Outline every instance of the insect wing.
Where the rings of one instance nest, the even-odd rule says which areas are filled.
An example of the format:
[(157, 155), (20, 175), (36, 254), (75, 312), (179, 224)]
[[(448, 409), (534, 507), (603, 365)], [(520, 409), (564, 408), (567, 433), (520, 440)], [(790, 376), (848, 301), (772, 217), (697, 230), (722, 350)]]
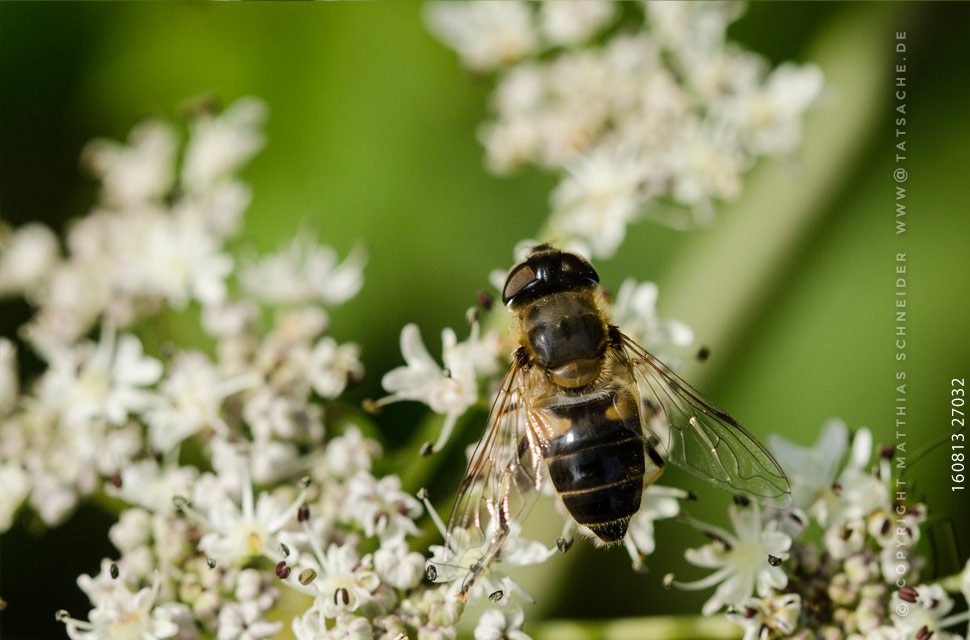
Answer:
[(645, 415), (648, 429), (659, 442), (658, 449), (664, 458), (718, 487), (749, 495), (762, 504), (785, 509), (790, 503), (790, 485), (783, 470), (764, 445), (719, 407), (685, 382), (664, 364), (623, 334), (622, 343), (634, 369), (642, 404), (655, 410), (655, 416)]
[(541, 479), (539, 465), (542, 459), (529, 410), (528, 396), (522, 373), (517, 365), (513, 363), (492, 406), (482, 438), (474, 450), (459, 489), (447, 526), (445, 549), (456, 570), (467, 571), (470, 565), (478, 562), (488, 547), (500, 544), (511, 523), (524, 516), (537, 494)]

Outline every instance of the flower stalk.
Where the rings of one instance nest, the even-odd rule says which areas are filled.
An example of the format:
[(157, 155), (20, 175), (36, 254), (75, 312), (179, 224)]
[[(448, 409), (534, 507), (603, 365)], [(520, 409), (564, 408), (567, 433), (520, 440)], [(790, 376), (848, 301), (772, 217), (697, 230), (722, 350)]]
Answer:
[(553, 621), (541, 623), (530, 629), (530, 636), (535, 640), (640, 640), (644, 638), (663, 638), (667, 640), (739, 640), (742, 636), (741, 630), (723, 617), (685, 616), (656, 616), (615, 619), (603, 622), (579, 621)]

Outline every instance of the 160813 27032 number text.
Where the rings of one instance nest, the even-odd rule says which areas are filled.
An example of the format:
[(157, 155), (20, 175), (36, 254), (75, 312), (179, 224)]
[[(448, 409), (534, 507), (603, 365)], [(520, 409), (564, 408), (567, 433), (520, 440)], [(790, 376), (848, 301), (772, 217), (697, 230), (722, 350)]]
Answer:
[(951, 491), (961, 491), (965, 489), (965, 436), (965, 378), (953, 378), (951, 382), (951, 398), (950, 402), (951, 416), (951, 426), (957, 428), (956, 432), (951, 435)]

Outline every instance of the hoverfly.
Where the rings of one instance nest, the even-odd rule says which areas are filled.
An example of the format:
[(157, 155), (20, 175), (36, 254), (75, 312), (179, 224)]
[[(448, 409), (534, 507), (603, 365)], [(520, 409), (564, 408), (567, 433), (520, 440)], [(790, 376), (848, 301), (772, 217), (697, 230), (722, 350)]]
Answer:
[(550, 481), (563, 509), (582, 530), (607, 545), (624, 540), (631, 517), (639, 511), (643, 489), (659, 479), (667, 460), (719, 487), (746, 494), (763, 503), (783, 508), (789, 501), (791, 487), (783, 470), (764, 446), (741, 425), (611, 324), (606, 299), (600, 288), (598, 274), (584, 257), (543, 244), (533, 248), (528, 256), (510, 269), (501, 296), (512, 316), (513, 361), (492, 406), (483, 436), (472, 454), (447, 525), (445, 549), (454, 551), (476, 531), (482, 553), (467, 571), (458, 596), (461, 600), (494, 558), (516, 522), (527, 510), (528, 498)]

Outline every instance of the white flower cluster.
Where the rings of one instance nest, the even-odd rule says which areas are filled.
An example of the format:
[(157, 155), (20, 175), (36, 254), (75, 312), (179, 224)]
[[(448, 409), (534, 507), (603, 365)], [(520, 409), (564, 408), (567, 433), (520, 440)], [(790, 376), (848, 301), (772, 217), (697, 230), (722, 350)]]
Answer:
[[(0, 505), (0, 528), (7, 529), (18, 506), (27, 499), (47, 524), (58, 524), (69, 514), (78, 497), (99, 489), (100, 478), (129, 474), (133, 463), (151, 453), (176, 456), (179, 443), (197, 434), (225, 436), (244, 423), (254, 443), (254, 479), (269, 482), (283, 465), (297, 462), (299, 443), (318, 441), (323, 435), (321, 408), (308, 402), (312, 392), (331, 399), (363, 374), (357, 347), (326, 336), (327, 314), (316, 304), (343, 302), (359, 290), (362, 262), (358, 255), (338, 266), (330, 249), (301, 239), (300, 253), (313, 265), (303, 279), (322, 282), (316, 296), (303, 296), (285, 307), (253, 287), (242, 287), (251, 295), (241, 301), (230, 298), (234, 262), (225, 251), (226, 242), (238, 232), (250, 190), (234, 174), (262, 145), (263, 104), (246, 97), (219, 113), (201, 112), (190, 121), (190, 137), (181, 152), (175, 126), (156, 120), (137, 125), (127, 144), (98, 140), (87, 147), (85, 160), (102, 182), (100, 201), (90, 214), (73, 222), (67, 233), (67, 255), (61, 256), (52, 232), (36, 223), (1, 231), (4, 295), (23, 295), (38, 311), (20, 334), (46, 362), (48, 368), (26, 386), (17, 381), (16, 345), (0, 339), (0, 442), (0, 474), (6, 481)], [(170, 347), (164, 360), (146, 354), (139, 334), (153, 337), (159, 310), (185, 308), (190, 301), (200, 306), (204, 330), (217, 341), (217, 359), (195, 348)], [(277, 324), (263, 336), (258, 331), (259, 303), (275, 303)], [(226, 411), (229, 398), (238, 404), (241, 416)], [(100, 337), (96, 342), (85, 337), (100, 324)], [(258, 264), (286, 261), (271, 255)]]
[(234, 262), (224, 250), (225, 241), (236, 232), (251, 196), (249, 189), (235, 174), (263, 145), (261, 128), (266, 108), (256, 99), (244, 97), (219, 114), (202, 111), (191, 122), (192, 135), (180, 158), (179, 132), (172, 124), (153, 119), (136, 126), (126, 143), (103, 140), (93, 141), (84, 152), (84, 165), (102, 182), (101, 199), (92, 212), (73, 223), (66, 233), (67, 256), (61, 256), (52, 233), (40, 224), (30, 224), (14, 233), (7, 229), (2, 235), (8, 237), (0, 266), (4, 274), (3, 295), (24, 295), (39, 311), (24, 331), (33, 346), (43, 352), (56, 351), (75, 342), (99, 322), (121, 327), (131, 325), (142, 315), (156, 311), (162, 304), (181, 310), (191, 301), (207, 306), (224, 303), (227, 294), (226, 281)]
[(479, 323), (474, 321), (469, 339), (459, 343), (455, 332), (450, 327), (442, 331), (444, 369), (430, 355), (423, 342), (417, 325), (407, 324), (401, 332), (401, 349), (406, 364), (385, 374), (381, 383), (390, 395), (380, 400), (381, 404), (402, 400), (424, 401), (434, 412), (445, 415), (445, 421), (433, 450), (438, 451), (447, 442), (458, 418), (479, 400), (479, 378), (490, 377), (499, 372), (503, 355), (503, 344), (495, 330), (481, 337)]
[[(306, 611), (292, 622), (299, 640), (334, 638), (453, 638), (461, 605), (442, 587), (423, 582), (425, 558), (410, 547), (423, 505), (402, 489), (398, 476), (377, 477), (370, 471), (381, 447), (351, 421), (330, 422), (327, 408), (364, 374), (357, 346), (327, 335), (328, 317), (322, 306), (347, 302), (362, 286), (363, 253), (355, 250), (345, 261), (304, 233), (275, 254), (238, 262), (229, 257), (225, 244), (237, 233), (250, 193), (234, 174), (262, 145), (263, 105), (245, 98), (220, 113), (204, 112), (193, 117), (182, 149), (174, 126), (154, 121), (138, 125), (126, 144), (102, 141), (90, 145), (84, 157), (101, 181), (100, 201), (91, 213), (70, 226), (64, 257), (54, 234), (38, 223), (0, 232), (3, 295), (23, 295), (38, 311), (20, 336), (47, 364), (34, 380), (19, 380), (16, 342), (0, 338), (0, 532), (12, 526), (22, 509), (30, 507), (50, 526), (64, 521), (82, 497), (100, 491), (126, 504), (109, 535), (120, 556), (103, 561), (100, 574), (77, 579), (93, 605), (86, 621), (58, 611), (70, 637), (79, 640), (198, 638), (258, 640), (274, 636), (284, 627), (275, 609)], [(195, 310), (209, 349), (171, 343), (164, 312)]]
[(645, 214), (677, 227), (709, 220), (715, 201), (733, 199), (740, 193), (741, 177), (759, 157), (791, 153), (800, 140), (803, 114), (822, 92), (822, 76), (817, 66), (786, 63), (772, 70), (764, 58), (725, 40), (726, 27), (740, 15), (742, 4), (722, 2), (647, 2), (627, 5), (608, 1), (530, 2), (514, 0), (432, 4), (426, 15), (430, 27), (474, 71), (496, 71), (499, 80), (492, 102), (493, 118), (480, 128), (490, 170), (503, 173), (529, 163), (560, 173), (562, 180), (552, 194), (551, 237), (560, 244), (581, 241), (595, 257), (609, 257), (620, 246), (628, 225)]
[[(908, 504), (895, 493), (892, 475), (892, 448), (882, 448), (871, 471), (872, 437), (868, 429), (859, 429), (851, 440), (845, 424), (835, 419), (826, 424), (815, 446), (806, 449), (775, 436), (769, 441), (781, 464), (789, 471), (793, 496), (792, 510), (764, 515), (755, 505), (737, 504), (728, 511), (735, 534), (695, 521), (690, 521), (713, 541), (703, 547), (685, 551), (688, 562), (717, 571), (694, 583), (671, 582), (679, 588), (698, 589), (720, 585), (703, 608), (706, 616), (726, 606), (728, 617), (745, 630), (745, 640), (797, 639), (896, 640), (939, 638), (957, 640), (958, 636), (946, 630), (970, 619), (970, 612), (950, 616), (954, 603), (939, 584), (919, 584), (918, 574), (921, 563), (915, 548), (927, 512), (923, 504)], [(822, 531), (820, 541), (810, 537), (812, 519)], [(970, 562), (964, 571), (964, 590), (970, 592)]]

